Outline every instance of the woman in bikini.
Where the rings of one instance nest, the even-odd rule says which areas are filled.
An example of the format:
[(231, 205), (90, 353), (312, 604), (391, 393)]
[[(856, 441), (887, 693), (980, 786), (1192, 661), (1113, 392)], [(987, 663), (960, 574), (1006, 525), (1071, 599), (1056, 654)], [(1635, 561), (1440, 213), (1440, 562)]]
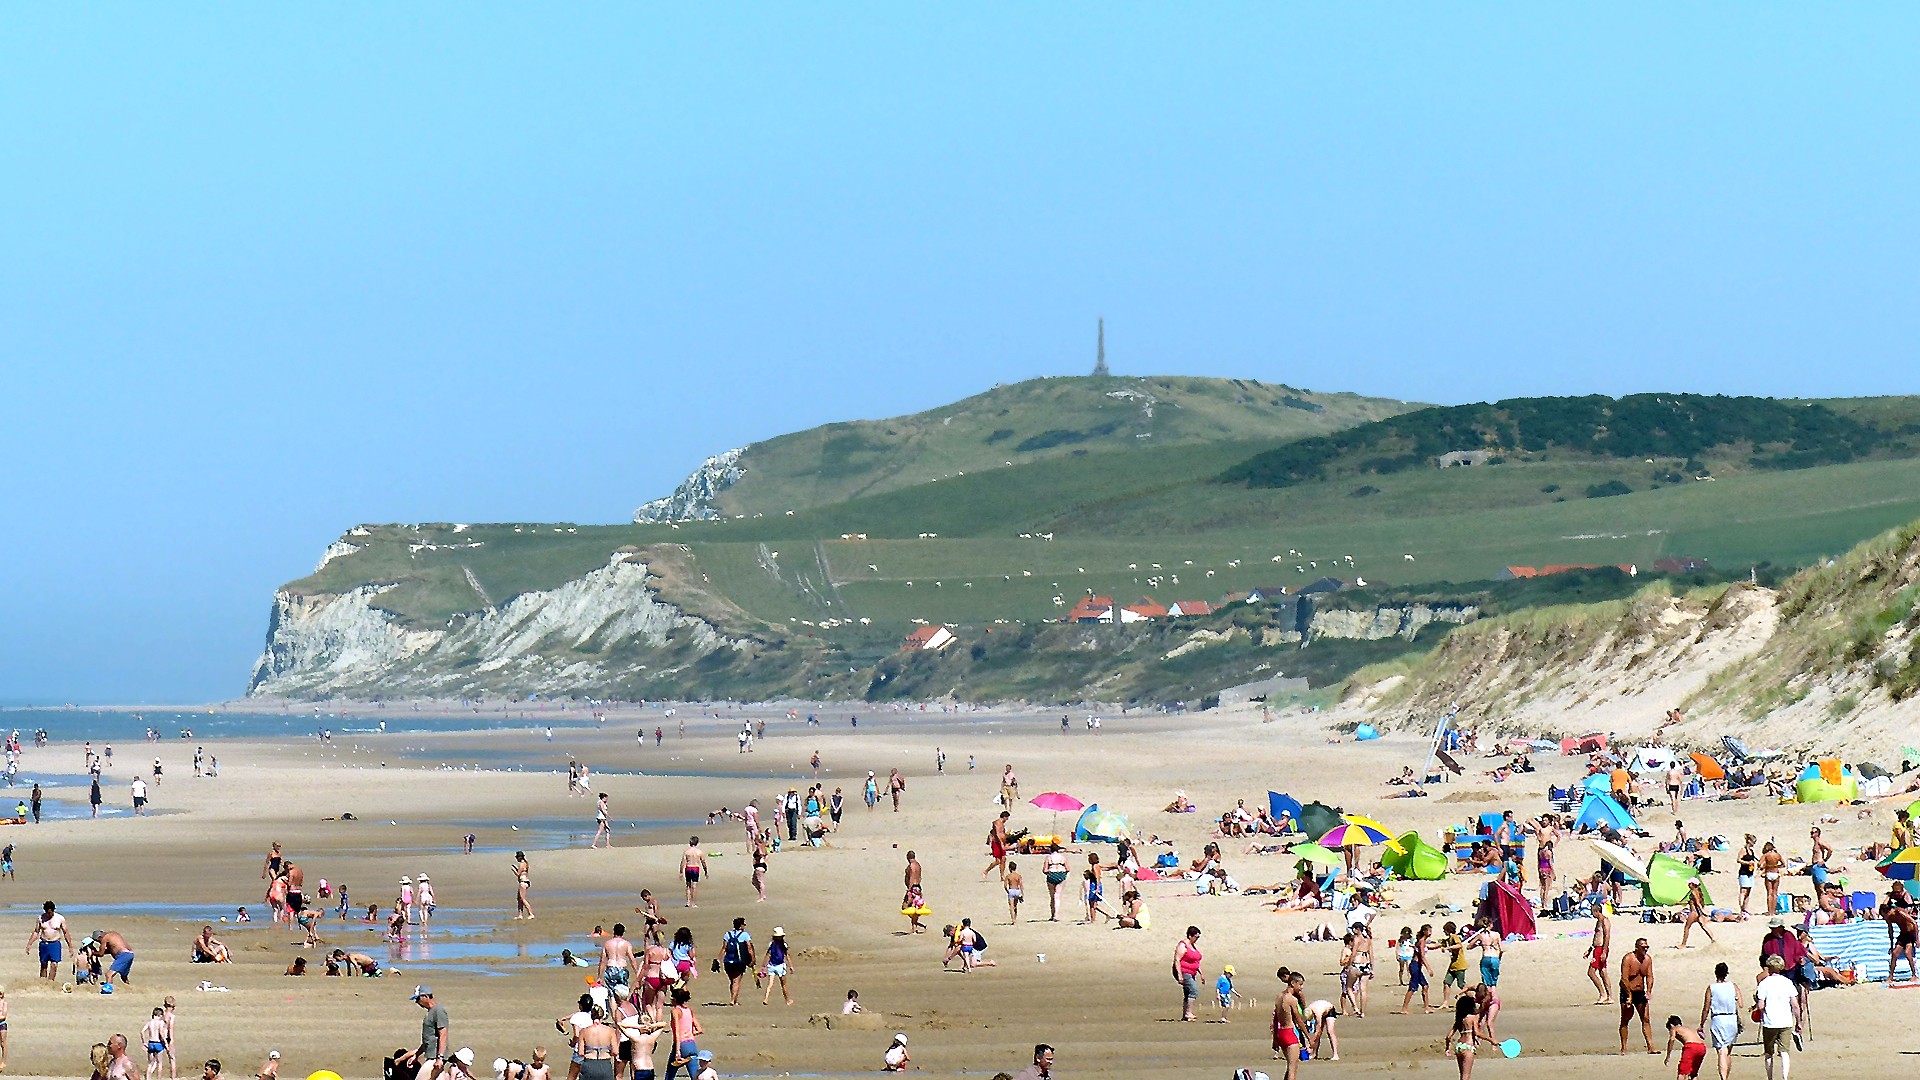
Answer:
[(648, 943), (643, 955), (641, 972), (642, 980), (642, 1009), (651, 1015), (657, 1014), (665, 995), (665, 987), (670, 980), (666, 977), (673, 959), (670, 951), (656, 938)]
[(1785, 866), (1784, 859), (1777, 850), (1775, 844), (1770, 840), (1763, 845), (1760, 858), (1760, 867), (1766, 895), (1767, 913), (1777, 913), (1781, 877)]
[(1744, 845), (1737, 859), (1737, 883), (1739, 891), (1740, 905), (1739, 909), (1742, 914), (1748, 913), (1750, 896), (1753, 886), (1759, 860), (1755, 850), (1756, 836), (1749, 833), (1744, 836)]
[(1043, 863), (1043, 873), (1047, 885), (1049, 901), (1049, 921), (1057, 921), (1059, 898), (1069, 874), (1069, 866), (1066, 854), (1062, 851), (1056, 850), (1046, 854)]
[(1448, 1036), (1448, 1051), (1455, 1059), (1458, 1067), (1460, 1080), (1470, 1080), (1474, 1059), (1475, 1045), (1480, 1036), (1479, 1029), (1478, 1004), (1473, 994), (1461, 995), (1456, 1004), (1454, 1022)]
[(595, 1005), (590, 1011), (591, 1022), (579, 1030), (575, 1043), (575, 1052), (578, 1059), (579, 1080), (615, 1080), (615, 1058), (619, 1036), (617, 1029), (608, 1024), (606, 1010)]
[(517, 908), (516, 919), (534, 919), (534, 914), (529, 900), (530, 878), (530, 866), (524, 851), (516, 851), (512, 866), (517, 885)]

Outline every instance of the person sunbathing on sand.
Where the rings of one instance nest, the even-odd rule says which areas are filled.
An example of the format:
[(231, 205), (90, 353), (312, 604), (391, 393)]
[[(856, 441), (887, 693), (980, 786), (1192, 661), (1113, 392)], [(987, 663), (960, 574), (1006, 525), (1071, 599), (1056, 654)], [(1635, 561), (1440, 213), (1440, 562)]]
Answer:
[(1162, 813), (1183, 813), (1192, 812), (1196, 809), (1195, 805), (1191, 802), (1184, 791), (1177, 791), (1174, 800), (1164, 807)]

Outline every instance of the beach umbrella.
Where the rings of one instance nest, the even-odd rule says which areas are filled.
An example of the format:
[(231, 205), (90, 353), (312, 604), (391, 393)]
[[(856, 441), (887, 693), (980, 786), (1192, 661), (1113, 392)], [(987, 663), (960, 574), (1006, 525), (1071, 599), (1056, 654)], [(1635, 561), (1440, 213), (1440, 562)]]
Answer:
[(1058, 823), (1058, 814), (1067, 811), (1077, 812), (1085, 809), (1085, 804), (1069, 795), (1058, 792), (1045, 792), (1028, 801), (1042, 810), (1048, 810), (1054, 812), (1054, 822), (1052, 831), (1055, 836), (1059, 836)]
[(1606, 864), (1622, 872), (1634, 880), (1644, 882), (1648, 877), (1647, 864), (1629, 849), (1590, 836), (1587, 841)]
[(1344, 822), (1327, 831), (1319, 838), (1318, 843), (1327, 848), (1340, 848), (1352, 846), (1361, 846), (1382, 843), (1389, 839), (1388, 834), (1381, 830), (1366, 825)]
[(1892, 880), (1913, 881), (1920, 876), (1920, 847), (1909, 847), (1902, 849), (1876, 863), (1876, 869), (1884, 876)]
[(1328, 866), (1340, 866), (1344, 860), (1340, 854), (1316, 843), (1294, 845), (1287, 853), (1317, 865)]
[(1383, 842), (1391, 850), (1397, 853), (1401, 853), (1402, 849), (1398, 840), (1391, 836), (1392, 830), (1384, 824), (1374, 819), (1359, 815), (1349, 814), (1344, 817), (1345, 823), (1365, 828), (1371, 832), (1378, 832), (1382, 838), (1379, 842)]
[(1295, 816), (1301, 832), (1316, 839), (1343, 822), (1339, 811), (1315, 800), (1304, 805)]
[(1303, 809), (1302, 803), (1287, 794), (1269, 790), (1268, 795), (1270, 816), (1277, 822), (1284, 816), (1288, 817), (1298, 826)]

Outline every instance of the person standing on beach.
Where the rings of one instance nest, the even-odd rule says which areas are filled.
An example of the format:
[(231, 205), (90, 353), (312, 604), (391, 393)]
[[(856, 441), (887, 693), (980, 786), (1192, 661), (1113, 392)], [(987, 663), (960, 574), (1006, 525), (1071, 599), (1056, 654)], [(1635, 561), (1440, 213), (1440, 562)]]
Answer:
[(30, 795), (30, 807), (31, 817), (34, 824), (40, 824), (42, 815), (43, 793), (41, 785), (37, 782), (33, 785)]
[(1760, 868), (1765, 891), (1767, 914), (1778, 914), (1780, 882), (1785, 866), (1784, 859), (1770, 839), (1763, 845), (1760, 857)]
[(1638, 1013), (1648, 1054), (1657, 1053), (1651, 1042), (1650, 999), (1653, 983), (1653, 963), (1647, 938), (1636, 939), (1634, 951), (1622, 957), (1619, 977), (1620, 1031), (1621, 1055), (1626, 1055), (1630, 1019)]
[(1732, 1058), (1732, 1049), (1740, 1028), (1740, 997), (1738, 989), (1730, 980), (1728, 964), (1721, 962), (1714, 967), (1714, 981), (1708, 988), (1704, 997), (1700, 1023), (1700, 1028), (1706, 1033), (1717, 1056), (1720, 1080), (1729, 1080)]
[(1024, 895), (1024, 883), (1023, 876), (1017, 872), (1017, 862), (1007, 861), (1002, 876), (1002, 881), (1008, 900), (1010, 916), (1009, 925), (1017, 924), (1018, 909)]
[(29, 952), (34, 951), (37, 945), (40, 964), (40, 977), (50, 980), (57, 979), (59, 965), (62, 959), (62, 945), (72, 948), (73, 942), (65, 917), (57, 912), (55, 901), (44, 901), (42, 913), (34, 930), (30, 933), (27, 948)]
[(801, 801), (796, 788), (790, 787), (782, 800), (781, 806), (785, 822), (788, 841), (798, 841)]
[(143, 779), (136, 775), (130, 786), (133, 812), (135, 816), (143, 816), (148, 799), (148, 790), (147, 785)]
[(140, 1035), (148, 1057), (145, 1073), (146, 1080), (158, 1080), (162, 1074), (164, 1060), (167, 1050), (167, 1034), (163, 1008), (155, 1007), (152, 1011), (151, 1018), (144, 1024)]
[(870, 811), (878, 804), (878, 790), (876, 778), (876, 774), (870, 770), (867, 775), (863, 789), (863, 798)]
[(1607, 906), (1603, 903), (1597, 903), (1594, 910), (1595, 922), (1589, 945), (1584, 954), (1589, 960), (1588, 975), (1599, 996), (1593, 1004), (1602, 1005), (1609, 1003), (1608, 991), (1605, 983), (1611, 936), (1611, 927)]
[(102, 801), (102, 795), (99, 777), (96, 772), (91, 778), (89, 799), (91, 814), (93, 818), (97, 819)]
[(1423, 924), (1414, 938), (1407, 962), (1408, 974), (1407, 987), (1399, 1015), (1408, 1015), (1412, 997), (1417, 991), (1421, 996), (1424, 1010), (1432, 1011), (1430, 996), (1430, 981), (1427, 974), (1430, 960), (1432, 925)]
[(1013, 767), (1010, 763), (1005, 766), (1000, 784), (1000, 794), (1003, 805), (1010, 806), (1016, 802), (1018, 797), (1018, 783)]
[(1070, 872), (1069, 864), (1065, 852), (1056, 847), (1053, 851), (1048, 852), (1043, 861), (1043, 875), (1048, 889), (1049, 909), (1049, 921), (1057, 921), (1059, 900)]
[(770, 1003), (770, 995), (776, 979), (782, 992), (786, 1005), (791, 1006), (795, 1004), (790, 992), (788, 982), (790, 971), (790, 954), (783, 927), (775, 926), (772, 931), (767, 951), (766, 982), (763, 994), (763, 1005)]
[(290, 860), (286, 863), (284, 875), (286, 883), (285, 901), (294, 919), (297, 919), (304, 910), (304, 871)]
[(1013, 1080), (1052, 1080), (1051, 1066), (1054, 1058), (1055, 1048), (1043, 1043), (1035, 1045), (1032, 1062), (1028, 1067), (1014, 1076)]
[(178, 1057), (176, 1040), (177, 1032), (177, 1001), (171, 994), (163, 997), (162, 1010), (162, 1017), (165, 1022), (165, 1055), (171, 1080), (178, 1080)]
[(686, 895), (686, 906), (690, 908), (697, 907), (697, 885), (702, 876), (708, 872), (706, 857), (699, 845), (699, 837), (692, 836), (681, 858), (681, 867), (685, 881)]
[(756, 958), (753, 941), (744, 917), (736, 917), (733, 921), (732, 928), (722, 936), (722, 964), (729, 983), (730, 1005), (737, 1006), (742, 979), (746, 973), (754, 967)]
[(608, 849), (612, 847), (610, 823), (608, 809), (608, 795), (604, 791), (598, 794), (595, 820), (596, 826), (594, 835), (590, 845), (590, 849), (599, 848), (602, 836), (606, 838)]
[(1192, 1022), (1197, 1019), (1194, 1013), (1199, 993), (1198, 987), (1203, 955), (1197, 946), (1202, 932), (1197, 926), (1189, 926), (1183, 938), (1176, 944), (1173, 955), (1172, 974), (1182, 993), (1182, 1009), (1181, 1022)]
[(613, 934), (602, 941), (599, 975), (601, 984), (611, 989), (632, 986), (632, 966), (635, 960), (631, 944), (625, 937), (626, 928), (624, 923), (616, 922), (613, 926)]
[(1768, 1080), (1773, 1080), (1776, 1057), (1780, 1067), (1780, 1080), (1787, 1080), (1790, 1067), (1789, 1047), (1791, 1040), (1795, 1039), (1803, 1016), (1798, 988), (1786, 975), (1787, 965), (1779, 954), (1767, 956), (1763, 977), (1757, 985), (1754, 1000), (1760, 1026)]
[(410, 999), (423, 1010), (421, 1043), (417, 1048), (400, 1056), (397, 1061), (419, 1069), (415, 1080), (430, 1080), (449, 1055), (449, 1023), (447, 1010), (437, 1002), (430, 986), (422, 984), (416, 986)]
[(1284, 1058), (1287, 1062), (1287, 1075), (1290, 1080), (1297, 1075), (1300, 1047), (1304, 1044), (1302, 1006), (1298, 998), (1291, 971), (1281, 976), (1281, 990), (1276, 999), (1272, 1020), (1272, 1050), (1274, 1059)]
[(940, 747), (936, 747), (936, 774), (943, 774), (946, 757), (944, 751)]
[(530, 867), (524, 851), (516, 851), (512, 865), (512, 869), (516, 882), (516, 919), (533, 919), (534, 914), (530, 904)]
[(903, 794), (907, 786), (907, 782), (903, 774), (896, 768), (892, 768), (890, 772), (888, 788), (892, 804), (892, 810), (896, 813), (900, 811)]
[(997, 870), (1004, 879), (1007, 868), (1006, 862), (1010, 811), (1002, 810), (990, 825), (989, 835), (987, 841), (990, 851), (990, 863), (982, 872), (981, 880), (985, 880)]
[(1688, 880), (1682, 940), (1675, 948), (1685, 949), (1692, 930), (1697, 924), (1710, 943), (1716, 940), (1707, 925), (1706, 908), (1706, 899), (1703, 886), (1698, 876)]

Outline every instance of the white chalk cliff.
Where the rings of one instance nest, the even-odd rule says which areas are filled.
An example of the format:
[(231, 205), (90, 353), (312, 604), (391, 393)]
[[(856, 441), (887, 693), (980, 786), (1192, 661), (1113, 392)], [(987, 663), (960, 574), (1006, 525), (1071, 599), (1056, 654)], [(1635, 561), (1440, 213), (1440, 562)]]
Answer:
[(718, 520), (721, 516), (717, 501), (718, 495), (744, 476), (744, 468), (738, 463), (746, 448), (736, 448), (708, 458), (669, 495), (649, 501), (634, 511), (633, 520), (635, 524), (651, 524), (701, 520)]
[(743, 650), (748, 643), (724, 635), (710, 624), (660, 600), (639, 557), (620, 552), (608, 564), (554, 589), (528, 592), (470, 614), (453, 616), (445, 627), (413, 628), (378, 606), (378, 598), (393, 585), (366, 584), (342, 593), (309, 595), (280, 591), (276, 595), (265, 649), (254, 666), (248, 693), (259, 696), (309, 696), (322, 694), (443, 695), (487, 689), (523, 692), (571, 692), (583, 686), (608, 686), (634, 673), (643, 654), (670, 663), (692, 660), (724, 649)]

